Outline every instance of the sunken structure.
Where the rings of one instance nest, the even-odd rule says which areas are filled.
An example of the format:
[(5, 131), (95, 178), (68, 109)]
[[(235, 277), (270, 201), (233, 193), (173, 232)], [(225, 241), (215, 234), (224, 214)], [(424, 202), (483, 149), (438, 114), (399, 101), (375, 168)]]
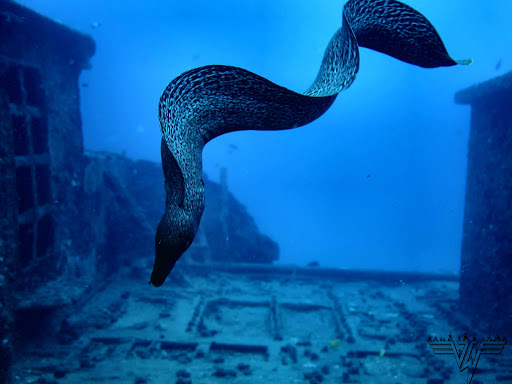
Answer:
[(464, 220), (460, 278), (460, 306), (472, 319), (475, 326), (491, 329), (510, 335), (512, 331), (512, 301), (509, 296), (512, 290), (512, 203), (512, 71), (504, 75), (471, 87), (457, 93), (455, 99), (457, 103), (471, 105), (471, 124), (469, 140)]
[(77, 76), (88, 65), (88, 59), (93, 55), (95, 47), (92, 40), (10, 1), (1, 1), (0, 6), (0, 198), (1, 255), (0, 280), (0, 374), (5, 382), (8, 372), (17, 320), (23, 310), (31, 311), (26, 316), (35, 316), (45, 309), (66, 303), (76, 297), (75, 290), (66, 290), (66, 285), (52, 288), (52, 282), (62, 276), (74, 277), (89, 258), (93, 256), (93, 249), (80, 232), (84, 217), (80, 215), (78, 203), (82, 197), (83, 157)]

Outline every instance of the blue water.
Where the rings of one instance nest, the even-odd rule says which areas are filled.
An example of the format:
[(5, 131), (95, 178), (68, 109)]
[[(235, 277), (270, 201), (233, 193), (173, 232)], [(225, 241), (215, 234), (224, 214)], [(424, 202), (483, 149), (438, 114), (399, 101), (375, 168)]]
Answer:
[[(225, 135), (208, 144), (204, 152), (204, 169), (211, 179), (217, 180), (220, 167), (227, 167), (229, 188), (254, 217), (260, 229), (278, 242), (281, 250), (279, 262), (304, 264), (314, 259), (324, 266), (382, 269), (437, 270), (458, 271), (461, 245), (467, 146), (471, 109), (454, 103), (454, 95), (458, 90), (508, 71), (512, 67), (511, 35), (507, 33), (512, 3), (477, 0), (433, 0), (428, 2), (405, 1), (426, 15), (439, 32), (450, 54), (456, 59), (474, 58), (474, 65), (428, 70), (411, 66), (379, 53), (362, 49), (360, 71), (352, 87), (340, 95), (331, 109), (314, 123), (296, 130), (280, 132), (241, 132)], [(20, 0), (22, 4), (93, 37), (98, 47), (90, 69), (81, 75), (81, 107), (86, 148), (124, 152), (130, 157), (160, 161), (160, 133), (157, 118), (158, 100), (167, 83), (181, 73), (191, 68), (209, 64), (222, 64), (240, 66), (296, 91), (302, 92), (314, 81), (326, 44), (341, 24), (342, 1), (326, 0), (320, 2), (303, 0), (187, 1)]]

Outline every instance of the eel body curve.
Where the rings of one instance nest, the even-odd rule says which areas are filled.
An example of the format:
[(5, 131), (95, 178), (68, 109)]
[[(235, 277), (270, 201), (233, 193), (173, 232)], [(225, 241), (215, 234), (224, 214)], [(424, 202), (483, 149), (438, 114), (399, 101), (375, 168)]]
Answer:
[(327, 46), (317, 77), (308, 90), (301, 94), (287, 89), (242, 68), (220, 65), (211, 65), (189, 70), (171, 81), (162, 94), (159, 105), (159, 120), (162, 134), (161, 151), (162, 165), (165, 178), (166, 201), (165, 210), (157, 229), (155, 239), (155, 261), (150, 281), (155, 286), (161, 286), (181, 255), (188, 249), (196, 234), (204, 208), (204, 187), (202, 179), (202, 151), (205, 144), (216, 137), (229, 132), (244, 130), (282, 130), (296, 128), (312, 122), (330, 108), (338, 93), (352, 85), (359, 68), (359, 47), (366, 47), (383, 53), (405, 62), (425, 68), (470, 64), (470, 60), (455, 61), (450, 57), (437, 31), (424, 16), (409, 6), (395, 0), (350, 0), (344, 5), (342, 25), (332, 38)]

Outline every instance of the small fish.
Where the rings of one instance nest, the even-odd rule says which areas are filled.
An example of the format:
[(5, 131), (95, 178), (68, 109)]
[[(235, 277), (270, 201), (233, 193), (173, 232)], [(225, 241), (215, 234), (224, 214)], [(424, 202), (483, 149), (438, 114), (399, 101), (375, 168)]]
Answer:
[(495, 66), (495, 70), (499, 71), (497, 70), (501, 69), (502, 63), (502, 59), (500, 58), (496, 64)]
[(102, 25), (103, 24), (97, 21), (92, 21), (90, 25), (92, 29), (97, 29), (101, 27)]

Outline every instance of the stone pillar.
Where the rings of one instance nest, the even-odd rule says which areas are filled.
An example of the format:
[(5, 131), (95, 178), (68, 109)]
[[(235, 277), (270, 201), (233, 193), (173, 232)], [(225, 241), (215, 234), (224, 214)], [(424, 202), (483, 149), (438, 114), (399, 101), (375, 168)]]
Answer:
[(512, 71), (505, 75), (468, 88), (457, 93), (455, 99), (458, 104), (471, 104), (471, 126), (469, 142), (463, 235), (460, 278), (460, 310), (470, 317), (473, 327), (484, 332), (508, 337), (512, 335), (512, 301), (510, 297), (512, 290)]

